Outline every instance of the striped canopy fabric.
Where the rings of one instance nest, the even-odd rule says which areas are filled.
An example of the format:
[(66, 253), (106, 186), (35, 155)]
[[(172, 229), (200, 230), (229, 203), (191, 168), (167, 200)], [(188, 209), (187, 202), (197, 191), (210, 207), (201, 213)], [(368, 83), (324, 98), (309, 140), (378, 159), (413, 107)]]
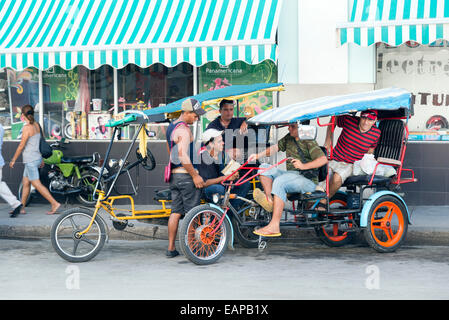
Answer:
[(200, 66), (210, 61), (216, 61), (225, 66), (238, 59), (253, 65), (267, 59), (277, 61), (276, 33), (282, 0), (0, 0), (0, 68), (5, 67), (21, 70), (27, 67), (33, 67), (44, 70), (57, 64), (65, 69), (71, 69), (78, 65), (83, 65), (90, 69), (96, 69), (105, 63), (119, 69), (131, 62), (143, 68), (158, 62), (171, 67), (183, 62), (188, 62), (195, 66)]
[(342, 23), (337, 26), (337, 39), (339, 46), (348, 43), (354, 43), (361, 46), (369, 46), (378, 42), (382, 42), (392, 46), (398, 46), (408, 41), (414, 41), (424, 45), (428, 45), (438, 40), (445, 39), (449, 39), (449, 1), (445, 0), (353, 0), (349, 18), (349, 22)]
[(249, 119), (249, 123), (260, 125), (272, 125), (294, 123), (298, 121), (309, 120), (315, 119), (320, 117), (335, 116), (371, 109), (390, 111), (402, 109), (410, 110), (411, 97), (411, 93), (403, 89), (397, 88), (388, 88), (366, 92), (335, 96), (328, 96), (269, 110), (254, 117)]

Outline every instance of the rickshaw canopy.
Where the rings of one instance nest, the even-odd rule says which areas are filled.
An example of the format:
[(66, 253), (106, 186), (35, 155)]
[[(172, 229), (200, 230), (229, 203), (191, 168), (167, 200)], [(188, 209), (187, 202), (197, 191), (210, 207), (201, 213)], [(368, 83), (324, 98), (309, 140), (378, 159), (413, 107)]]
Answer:
[(200, 102), (202, 107), (219, 103), (223, 99), (235, 100), (261, 92), (266, 92), (283, 91), (284, 87), (282, 83), (258, 83), (260, 84), (244, 85), (234, 85), (219, 89), (183, 98), (167, 105), (154, 108), (135, 113), (131, 111), (132, 114), (127, 115), (122, 119), (109, 122), (107, 126), (111, 127), (128, 124), (133, 122), (140, 121), (146, 117), (148, 122), (159, 122), (164, 120), (167, 115), (181, 112), (182, 102), (190, 97)]
[(387, 118), (407, 118), (411, 113), (411, 93), (403, 89), (394, 88), (389, 88), (359, 93), (335, 96), (328, 96), (289, 105), (278, 108), (268, 110), (248, 120), (249, 124), (260, 125), (284, 125), (301, 121), (310, 120), (322, 117), (335, 116), (354, 113), (365, 110), (374, 109), (379, 111), (378, 119)]

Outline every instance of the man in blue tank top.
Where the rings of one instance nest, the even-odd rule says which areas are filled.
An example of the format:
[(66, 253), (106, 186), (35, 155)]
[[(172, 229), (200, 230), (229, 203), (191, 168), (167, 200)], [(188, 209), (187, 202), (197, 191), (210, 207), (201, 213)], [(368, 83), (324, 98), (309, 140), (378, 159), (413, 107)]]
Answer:
[(175, 243), (179, 221), (188, 211), (200, 204), (202, 189), (204, 186), (204, 181), (196, 169), (195, 152), (193, 137), (191, 130), (188, 126), (194, 124), (205, 111), (201, 108), (201, 104), (196, 99), (188, 98), (182, 104), (182, 111), (180, 117), (168, 126), (166, 135), (170, 151), (171, 172), (170, 183), (170, 188), (172, 200), (171, 213), (168, 223), (168, 232), (169, 242), (166, 256), (170, 258), (180, 255), (175, 247)]

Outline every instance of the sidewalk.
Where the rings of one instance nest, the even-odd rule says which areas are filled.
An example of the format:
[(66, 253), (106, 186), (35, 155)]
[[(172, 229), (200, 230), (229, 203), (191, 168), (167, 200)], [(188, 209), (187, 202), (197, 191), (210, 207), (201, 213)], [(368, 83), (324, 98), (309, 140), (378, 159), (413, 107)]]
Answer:
[[(412, 224), (409, 225), (406, 242), (407, 245), (449, 245), (449, 206), (418, 206), (416, 207), (409, 207), (412, 217)], [(11, 209), (5, 204), (0, 202), (0, 238), (50, 238), (50, 231), (53, 223), (58, 215), (46, 215), (45, 212), (49, 210), (50, 206), (46, 204), (31, 204), (27, 209), (27, 214), (22, 214), (14, 218), (10, 218), (8, 213)], [(109, 239), (116, 240), (137, 240), (166, 239), (168, 238), (166, 225), (167, 219), (152, 219), (145, 222), (135, 220), (129, 222), (135, 226), (125, 228), (126, 232), (118, 231), (113, 228), (110, 216), (103, 211), (100, 213), (108, 225), (109, 231)], [(288, 229), (288, 232), (283, 233), (288, 237), (295, 237), (307, 239), (314, 242), (317, 239), (312, 230), (298, 229)], [(158, 209), (158, 206), (140, 205), (136, 205), (136, 210)], [(64, 210), (77, 206), (75, 205), (69, 205), (61, 210)], [(124, 210), (129, 207), (123, 206)]]

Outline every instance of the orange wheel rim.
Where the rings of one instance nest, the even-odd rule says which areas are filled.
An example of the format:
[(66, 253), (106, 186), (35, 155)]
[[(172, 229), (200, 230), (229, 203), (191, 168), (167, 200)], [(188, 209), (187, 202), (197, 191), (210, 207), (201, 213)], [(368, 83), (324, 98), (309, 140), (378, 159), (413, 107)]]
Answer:
[[(338, 223), (333, 223), (332, 226), (332, 230), (331, 234), (327, 232), (324, 226), (322, 228), (324, 235), (329, 239), (336, 242), (344, 240), (348, 235), (348, 232), (345, 232), (341, 234), (339, 234), (339, 227)], [(348, 219), (352, 219), (352, 215), (348, 215)], [(352, 227), (352, 223), (349, 223), (348, 226), (351, 227)]]
[(193, 254), (198, 257), (203, 258), (207, 258), (211, 256), (216, 252), (223, 234), (223, 225), (213, 234), (212, 233), (220, 221), (214, 216), (211, 221), (201, 221), (201, 215), (197, 215), (192, 221), (188, 229), (187, 236), (187, 244)]
[[(385, 247), (391, 247), (398, 243), (402, 236), (404, 231), (404, 217), (402, 212), (400, 208), (395, 203), (387, 201), (388, 202), (383, 202), (378, 205), (373, 212), (371, 221), (370, 225), (371, 233), (375, 241)], [(394, 228), (393, 223), (393, 219), (397, 220), (397, 228)]]

